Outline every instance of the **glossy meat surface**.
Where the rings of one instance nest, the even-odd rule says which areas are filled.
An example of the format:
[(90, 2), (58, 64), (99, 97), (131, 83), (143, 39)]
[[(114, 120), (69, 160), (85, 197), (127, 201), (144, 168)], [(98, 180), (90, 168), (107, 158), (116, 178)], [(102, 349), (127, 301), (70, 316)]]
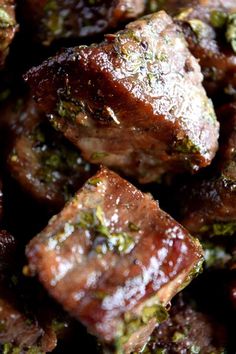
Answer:
[(128, 353), (141, 348), (154, 328), (157, 322), (166, 317), (164, 307), (180, 289), (186, 285), (197, 272), (201, 263), (201, 248), (197, 241), (191, 238), (186, 231), (169, 216), (159, 209), (158, 205), (149, 194), (143, 194), (130, 184), (111, 171), (103, 168), (83, 186), (71, 202), (67, 204), (60, 214), (52, 218), (47, 227), (36, 237), (31, 241), (27, 248), (27, 254), (31, 271), (37, 273), (41, 281), (53, 297), (86, 326), (91, 333), (97, 335), (102, 342), (112, 343), (118, 348), (123, 347), (124, 352)]
[(15, 16), (15, 5), (16, 5), (14, 0), (0, 0), (0, 68), (2, 67), (5, 61), (5, 59), (8, 53), (9, 47), (14, 37), (17, 27)]
[(45, 45), (49, 45), (54, 41), (60, 39), (92, 36), (112, 29), (117, 27), (119, 23), (126, 22), (131, 19), (134, 19), (144, 11), (145, 0), (99, 0), (93, 1), (83, 0), (78, 2), (77, 0), (27, 0), (22, 5), (22, 9), (26, 18), (31, 25), (39, 40)]
[(219, 112), (219, 117), (222, 125), (221, 134), (220, 150), (218, 158), (218, 167), (210, 178), (200, 178), (196, 181), (187, 185), (181, 192), (182, 204), (182, 218), (181, 222), (191, 233), (198, 234), (205, 233), (209, 235), (232, 235), (236, 233), (236, 162), (235, 158), (236, 144), (236, 105), (233, 104), (224, 106)]
[(236, 4), (234, 0), (225, 1), (219, 0), (176, 1), (167, 0), (159, 6), (177, 17), (178, 21), (183, 30), (185, 37), (188, 43), (191, 53), (198, 59), (204, 75), (204, 84), (209, 94), (212, 95), (222, 92), (235, 95), (236, 83), (236, 47), (234, 43), (234, 34), (236, 23)]
[(159, 12), (129, 24), (125, 30), (113, 35), (108, 35), (102, 44), (72, 48), (55, 57), (48, 60), (38, 67), (31, 69), (25, 77), (31, 86), (39, 107), (48, 114), (58, 129), (77, 146), (81, 149), (85, 159), (93, 163), (102, 163), (109, 167), (112, 167), (136, 178), (143, 183), (155, 181), (166, 172), (176, 173), (186, 171), (195, 171), (209, 164), (214, 156), (217, 148), (218, 126), (213, 108), (201, 85), (202, 77), (198, 63), (188, 50), (181, 31), (165, 12)]
[(17, 103), (11, 103), (9, 107), (2, 112), (3, 119), (8, 122), (8, 128), (11, 132), (9, 142), (10, 148), (8, 148), (8, 167), (12, 175), (20, 184), (25, 189), (39, 201), (44, 203), (58, 210), (63, 207), (65, 203), (84, 182), (93, 174), (94, 170), (91, 166), (82, 159), (80, 153), (69, 143), (65, 139), (62, 135), (51, 128), (44, 115), (38, 111), (33, 100), (28, 97)]

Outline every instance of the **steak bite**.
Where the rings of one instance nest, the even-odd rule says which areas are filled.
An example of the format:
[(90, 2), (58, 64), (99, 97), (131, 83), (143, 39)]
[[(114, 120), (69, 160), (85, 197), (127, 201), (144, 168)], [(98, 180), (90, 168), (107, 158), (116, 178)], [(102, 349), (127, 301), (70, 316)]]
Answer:
[(190, 182), (181, 190), (182, 210), (182, 215), (181, 222), (192, 234), (207, 234), (211, 236), (218, 235), (232, 235), (236, 233), (236, 129), (236, 104), (231, 104), (223, 107), (219, 112), (219, 116), (221, 123), (221, 134), (220, 149), (217, 164), (217, 168), (211, 172), (210, 178), (200, 177), (196, 181)]
[(186, 171), (196, 171), (210, 163), (217, 149), (218, 127), (211, 101), (209, 101), (201, 84), (202, 77), (198, 63), (188, 50), (180, 29), (164, 11), (145, 17), (126, 26), (125, 30), (112, 35), (107, 35), (105, 41), (99, 45), (85, 46), (68, 49), (54, 58), (50, 58), (41, 65), (30, 70), (24, 78), (29, 82), (40, 108), (48, 114), (58, 129), (81, 150), (85, 159), (93, 163), (103, 163), (137, 179), (143, 183), (155, 181), (166, 172), (176, 173)]
[(235, 33), (236, 25), (236, 4), (235, 0), (215, 0), (179, 1), (168, 0), (159, 6), (175, 16), (183, 31), (191, 52), (198, 59), (204, 75), (204, 84), (209, 94), (213, 95), (223, 91), (228, 94), (235, 94), (236, 86), (236, 37)]
[(31, 26), (38, 39), (45, 45), (49, 45), (54, 41), (59, 39), (85, 37), (92, 36), (98, 34), (103, 33), (109, 29), (117, 27), (119, 23), (126, 22), (131, 19), (134, 19), (144, 11), (145, 4), (145, 0), (101, 0), (91, 1), (83, 0), (78, 2), (77, 0), (27, 0), (22, 6), (22, 11), (26, 20)]
[(17, 29), (17, 26), (15, 18), (15, 1), (13, 0), (0, 0), (0, 69), (2, 65), (3, 67), (4, 62), (9, 50), (9, 47), (13, 39)]
[(10, 108), (4, 114), (8, 117), (11, 124), (10, 129), (13, 134), (10, 151), (8, 153), (8, 167), (13, 177), (19, 182), (23, 189), (27, 190), (34, 197), (39, 201), (59, 210), (74, 193), (93, 173), (90, 164), (85, 162), (81, 157), (80, 153), (63, 137), (61, 133), (55, 131), (50, 125), (46, 119), (45, 115), (38, 111), (34, 101), (27, 98), (18, 105), (18, 111), (12, 102)]
[(159, 353), (169, 353), (174, 354), (201, 353), (208, 354), (212, 353), (217, 354), (223, 354), (227, 343), (226, 331), (223, 325), (207, 314), (198, 310), (196, 305), (191, 299), (187, 300), (181, 296), (177, 298), (169, 313), (169, 318), (155, 329), (147, 348), (144, 354)]
[(202, 250), (198, 241), (191, 238), (185, 230), (169, 216), (159, 209), (158, 205), (149, 194), (144, 194), (113, 172), (103, 168), (90, 180), (85, 185), (57, 216), (53, 217), (46, 228), (30, 242), (26, 251), (31, 271), (37, 273), (40, 280), (55, 299), (63, 305), (65, 309), (84, 324), (92, 334), (98, 336), (101, 341), (110, 344), (125, 353), (140, 349), (146, 341), (158, 322), (166, 318), (165, 307), (174, 295), (191, 280), (198, 271), (202, 261)]

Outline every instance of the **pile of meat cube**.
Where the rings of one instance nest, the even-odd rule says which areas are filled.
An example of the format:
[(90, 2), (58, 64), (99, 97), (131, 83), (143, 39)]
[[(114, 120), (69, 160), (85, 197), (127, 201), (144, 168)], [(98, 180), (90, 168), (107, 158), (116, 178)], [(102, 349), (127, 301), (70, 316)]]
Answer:
[(80, 0), (0, 0), (0, 354), (87, 353), (94, 354), (236, 354), (236, 305), (236, 0), (230, 0)]

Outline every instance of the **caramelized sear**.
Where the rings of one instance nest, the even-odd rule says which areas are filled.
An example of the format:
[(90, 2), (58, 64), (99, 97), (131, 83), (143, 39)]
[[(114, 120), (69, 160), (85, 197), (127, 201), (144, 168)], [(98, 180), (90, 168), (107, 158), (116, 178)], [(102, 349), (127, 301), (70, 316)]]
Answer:
[(12, 176), (18, 181), (22, 188), (26, 190), (38, 201), (56, 210), (60, 210), (65, 203), (84, 182), (93, 174), (94, 170), (89, 163), (86, 163), (82, 158), (79, 151), (74, 148), (60, 133), (55, 131), (50, 125), (46, 119), (45, 115), (38, 111), (34, 101), (27, 97), (14, 104), (11, 102), (10, 106), (2, 112), (2, 116), (10, 132), (10, 141), (7, 154), (8, 168)]
[(116, 348), (117, 353), (130, 353), (135, 350), (140, 350), (157, 324), (166, 318), (167, 314), (165, 307), (171, 299), (179, 290), (187, 285), (198, 271), (202, 262), (202, 252), (200, 244), (194, 239), (176, 222), (159, 207), (149, 194), (144, 194), (113, 172), (103, 168), (91, 178), (59, 214), (53, 217), (46, 228), (30, 242), (26, 251), (31, 272), (36, 273), (50, 294), (68, 311), (85, 325), (90, 332), (98, 337), (100, 341)]
[(179, 28), (165, 12), (160, 12), (131, 23), (124, 30), (113, 35), (107, 35), (105, 41), (99, 45), (85, 46), (68, 49), (57, 56), (49, 59), (39, 66), (31, 69), (25, 77), (31, 86), (39, 107), (48, 114), (56, 127), (62, 131), (66, 137), (82, 150), (84, 158), (93, 163), (101, 163), (114, 168), (145, 183), (158, 180), (166, 172), (176, 173), (186, 171), (195, 171), (209, 164), (214, 156), (217, 148), (218, 126), (212, 104), (207, 97), (201, 84), (202, 77), (198, 63), (188, 50), (186, 43)]

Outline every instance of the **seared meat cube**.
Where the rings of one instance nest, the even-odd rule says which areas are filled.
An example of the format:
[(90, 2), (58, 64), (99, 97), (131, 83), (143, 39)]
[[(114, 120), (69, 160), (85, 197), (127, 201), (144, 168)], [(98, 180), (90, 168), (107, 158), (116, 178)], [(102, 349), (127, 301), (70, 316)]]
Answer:
[(213, 108), (201, 85), (202, 77), (198, 63), (189, 52), (181, 32), (165, 12), (159, 12), (129, 24), (125, 30), (113, 35), (108, 35), (102, 44), (89, 47), (78, 47), (67, 50), (63, 53), (46, 61), (38, 67), (31, 69), (26, 76), (41, 109), (51, 115), (51, 119), (64, 135), (82, 150), (84, 158), (93, 163), (101, 163), (119, 170), (138, 179), (142, 183), (155, 181), (166, 172), (194, 171), (209, 164), (214, 156), (217, 148), (218, 128)]
[(145, 354), (152, 353), (180, 354), (197, 353), (208, 354), (212, 353), (217, 354), (222, 354), (227, 343), (225, 329), (222, 324), (219, 323), (214, 319), (205, 313), (197, 310), (191, 301), (186, 301), (180, 296), (170, 311), (170, 315), (168, 319), (157, 327), (153, 334)]
[(8, 53), (9, 47), (14, 37), (15, 33), (17, 29), (17, 26), (15, 18), (15, 0), (0, 0), (0, 69), (4, 62), (6, 57)]
[(208, 234), (209, 236), (220, 235), (233, 235), (236, 231), (236, 152), (236, 105), (232, 104), (225, 107), (219, 111), (219, 115), (222, 125), (222, 130), (218, 165), (216, 170), (212, 172), (210, 178), (200, 177), (196, 181), (188, 183), (181, 191), (182, 213), (181, 223), (193, 234)]
[(41, 42), (45, 45), (49, 45), (55, 40), (69, 38), (74, 38), (92, 36), (101, 33), (103, 33), (109, 29), (117, 27), (118, 24), (135, 18), (144, 11), (145, 0), (101, 0), (91, 1), (83, 0), (78, 2), (77, 0), (27, 0), (22, 6), (22, 11), (26, 21), (30, 24), (33, 31)]
[(1, 294), (0, 297), (0, 343), (5, 345), (4, 349), (9, 347), (9, 353), (11, 353), (10, 349), (13, 347), (18, 347), (18, 351), (20, 349), (25, 351), (33, 346), (35, 350), (38, 349), (37, 353), (42, 353), (37, 345), (42, 337), (44, 333), (43, 329), (34, 321), (30, 319), (18, 309), (15, 303), (15, 299), (13, 298), (11, 293), (5, 292), (1, 285), (0, 287)]
[(88, 181), (71, 202), (67, 204), (60, 214), (52, 218), (45, 230), (32, 240), (27, 248), (30, 270), (38, 274), (39, 278), (51, 295), (88, 328), (89, 332), (99, 337), (102, 342), (113, 343), (118, 353), (129, 353), (142, 347), (158, 322), (166, 317), (165, 306), (178, 291), (187, 284), (198, 271), (202, 261), (202, 251), (199, 243), (188, 235), (186, 231), (168, 215), (163, 212), (149, 194), (143, 194), (130, 184), (114, 173), (104, 168)]
[[(66, 321), (64, 315), (64, 319), (58, 322), (57, 318), (61, 316), (61, 310), (57, 316), (48, 303), (42, 301), (42, 297), (38, 299), (36, 297), (38, 312), (32, 312), (22, 294), (19, 295), (19, 288), (11, 289), (4, 283), (0, 283), (0, 344), (2, 344), (4, 348), (8, 348), (7, 353), (25, 353), (29, 354), (32, 353), (41, 354), (53, 351), (57, 345), (57, 341), (63, 333), (70, 322)], [(17, 297), (15, 296), (14, 289), (17, 293)], [(47, 312), (47, 317), (45, 316)]]
[(85, 162), (81, 157), (79, 152), (69, 143), (65, 139), (62, 135), (54, 130), (47, 121), (44, 115), (38, 111), (33, 100), (26, 98), (15, 110), (15, 105), (11, 103), (10, 108), (4, 114), (11, 122), (10, 130), (12, 130), (14, 136), (11, 142), (12, 146), (8, 155), (8, 167), (13, 177), (21, 184), (22, 188), (26, 190), (38, 200), (45, 203), (50, 206), (59, 210), (74, 193), (93, 173), (90, 164)]
[(224, 91), (229, 94), (236, 94), (236, 37), (235, 33), (236, 23), (236, 4), (235, 0), (212, 0), (178, 1), (168, 0), (159, 6), (175, 16), (182, 28), (191, 52), (199, 61), (205, 79), (204, 84), (209, 94), (214, 95), (215, 93)]

